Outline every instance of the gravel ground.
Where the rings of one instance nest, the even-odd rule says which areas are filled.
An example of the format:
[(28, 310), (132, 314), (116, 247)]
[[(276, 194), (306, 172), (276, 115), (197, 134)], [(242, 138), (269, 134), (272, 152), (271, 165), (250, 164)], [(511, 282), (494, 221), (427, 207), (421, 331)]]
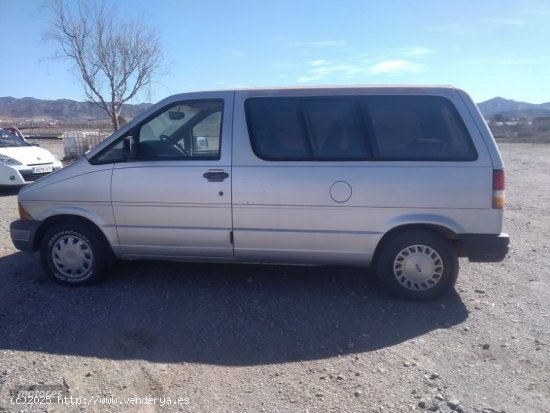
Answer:
[[(505, 230), (513, 236), (510, 256), (500, 264), (471, 264), (463, 259), (455, 294), (433, 303), (407, 303), (386, 297), (362, 269), (141, 262), (119, 264), (112, 278), (97, 287), (67, 288), (52, 284), (41, 271), (38, 258), (16, 251), (9, 240), (8, 225), (17, 215), (15, 192), (0, 192), (0, 411), (98, 412), (403, 412), (418, 411), (506, 413), (550, 412), (550, 219), (550, 145), (522, 144), (500, 144), (507, 168), (507, 199)], [(15, 405), (10, 399), (16, 386), (37, 384), (64, 385), (74, 404)], [(59, 153), (60, 148), (51, 142), (41, 145)]]

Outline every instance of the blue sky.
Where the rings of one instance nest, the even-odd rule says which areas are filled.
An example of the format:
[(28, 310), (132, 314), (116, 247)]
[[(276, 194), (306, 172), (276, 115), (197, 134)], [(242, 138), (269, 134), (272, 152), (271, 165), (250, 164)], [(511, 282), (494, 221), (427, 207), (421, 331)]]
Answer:
[[(303, 0), (228, 0), (112, 0), (124, 18), (141, 18), (158, 30), (166, 57), (167, 73), (133, 102), (157, 101), (171, 94), (198, 90), (264, 86), (352, 84), (449, 84), (463, 88), (478, 102), (497, 96), (535, 103), (550, 102), (550, 0), (466, 0), (460, 1), (340, 0), (327, 2)], [(0, 0), (0, 16), (3, 28), (0, 43), (0, 96), (33, 97), (44, 99), (66, 98), (84, 101), (83, 89), (66, 62), (47, 59), (53, 53), (52, 46), (41, 41), (48, 13), (41, 0)]]

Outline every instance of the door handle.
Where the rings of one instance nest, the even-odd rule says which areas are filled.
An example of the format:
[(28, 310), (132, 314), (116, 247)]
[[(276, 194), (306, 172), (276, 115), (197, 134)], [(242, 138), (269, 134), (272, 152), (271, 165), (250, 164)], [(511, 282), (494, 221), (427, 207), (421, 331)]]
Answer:
[(207, 179), (209, 183), (210, 182), (222, 182), (227, 178), (229, 177), (229, 174), (223, 170), (218, 170), (212, 169), (203, 174), (203, 177)]

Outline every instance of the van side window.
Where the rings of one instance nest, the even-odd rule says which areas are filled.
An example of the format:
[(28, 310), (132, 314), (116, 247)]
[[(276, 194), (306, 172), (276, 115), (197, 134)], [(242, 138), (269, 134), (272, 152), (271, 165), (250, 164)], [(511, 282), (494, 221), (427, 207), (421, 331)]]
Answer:
[(471, 139), (454, 106), (446, 98), (431, 96), (377, 96), (359, 98), (362, 112), (365, 123), (370, 126), (370, 135), (373, 148), (373, 155), (375, 160), (396, 160), (471, 161), (477, 159), (477, 154), (472, 143)]
[(208, 101), (189, 101), (174, 105), (164, 110), (140, 126), (138, 134), (138, 146), (137, 157), (141, 160), (195, 159), (202, 159), (217, 160), (220, 156), (220, 145), (223, 102), (219, 100), (212, 100)]
[(265, 160), (286, 161), (301, 160), (305, 161), (354, 160), (362, 160), (368, 157), (367, 145), (364, 134), (360, 132), (353, 99), (341, 98), (252, 98), (246, 101), (246, 112), (250, 136), (253, 148), (257, 156)]
[[(223, 111), (223, 100), (195, 100), (176, 103), (162, 109), (131, 130), (126, 135), (131, 135), (137, 138), (137, 160), (220, 160), (220, 152)], [(123, 136), (94, 157), (93, 162), (101, 164), (121, 162), (127, 161), (123, 149)]]
[(246, 105), (247, 117), (254, 150), (260, 158), (271, 160), (303, 160), (312, 158), (312, 151), (300, 113), (299, 99), (259, 98), (247, 100)]
[(364, 137), (360, 132), (355, 114), (354, 104), (353, 100), (335, 100), (324, 99), (320, 100), (303, 100), (303, 109), (315, 159), (354, 160), (358, 160), (365, 159), (368, 155), (366, 142)]

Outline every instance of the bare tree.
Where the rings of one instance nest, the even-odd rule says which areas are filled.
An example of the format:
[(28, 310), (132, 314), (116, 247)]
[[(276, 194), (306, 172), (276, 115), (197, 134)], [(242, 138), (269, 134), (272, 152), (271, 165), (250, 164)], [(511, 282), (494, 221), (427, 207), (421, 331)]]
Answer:
[(51, 0), (49, 5), (53, 15), (46, 38), (57, 45), (57, 57), (67, 59), (73, 64), (78, 76), (82, 79), (87, 99), (106, 111), (116, 131), (120, 126), (120, 116), (123, 105), (145, 88), (151, 85), (154, 75), (158, 74), (162, 66), (163, 57), (157, 32), (140, 21), (134, 21), (123, 23), (117, 21), (115, 10), (101, 2), (80, 1), (72, 4), (74, 11), (66, 0)]

